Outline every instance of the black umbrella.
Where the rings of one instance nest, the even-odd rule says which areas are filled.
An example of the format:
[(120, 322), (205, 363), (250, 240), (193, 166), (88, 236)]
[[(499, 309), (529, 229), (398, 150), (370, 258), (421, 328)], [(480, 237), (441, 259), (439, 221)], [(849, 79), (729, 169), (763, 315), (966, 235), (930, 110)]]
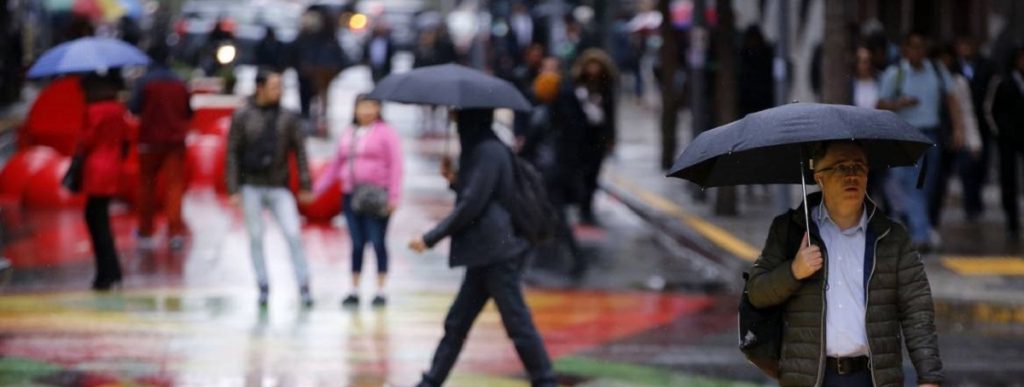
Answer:
[(459, 109), (490, 108), (508, 108), (521, 111), (530, 111), (531, 105), (518, 89), (509, 82), (468, 67), (454, 64), (446, 64), (419, 68), (405, 73), (389, 75), (382, 80), (369, 95), (369, 98), (404, 103), (447, 106)]
[(833, 140), (856, 140), (862, 144), (873, 168), (914, 165), (924, 152), (933, 145), (929, 139), (892, 112), (844, 105), (805, 103), (793, 103), (751, 114), (739, 120), (710, 130), (697, 136), (677, 159), (668, 176), (683, 178), (704, 187), (725, 186), (747, 184), (802, 184), (806, 198), (806, 179), (811, 178), (814, 166), (807, 162), (809, 156), (808, 147), (819, 142)]

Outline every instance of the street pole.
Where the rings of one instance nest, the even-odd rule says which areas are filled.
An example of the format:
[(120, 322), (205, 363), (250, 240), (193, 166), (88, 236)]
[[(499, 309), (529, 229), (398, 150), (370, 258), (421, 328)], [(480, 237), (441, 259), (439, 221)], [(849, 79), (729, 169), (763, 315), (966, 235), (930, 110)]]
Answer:
[(661, 128), (661, 167), (665, 170), (670, 169), (676, 155), (678, 114), (680, 94), (680, 90), (676, 90), (676, 76), (678, 65), (678, 49), (674, 27), (671, 23), (669, 5), (672, 0), (660, 0), (658, 4), (658, 11), (663, 17), (662, 24), (658, 27), (662, 40), (662, 44), (660, 48), (661, 62), (661, 82), (660, 86), (662, 97)]
[(838, 104), (846, 104), (850, 102), (851, 96), (851, 83), (850, 38), (848, 33), (850, 9), (848, 0), (825, 0), (825, 16), (826, 20), (823, 53), (822, 102)]
[[(691, 48), (688, 57), (688, 61), (692, 70), (691, 93), (692, 128), (694, 137), (708, 128), (708, 116), (706, 96), (705, 71), (708, 35), (705, 25), (704, 15), (706, 7), (706, 0), (694, 0), (693, 4), (692, 19), (690, 34)], [(670, 15), (662, 23), (671, 23)]]
[[(717, 65), (715, 75), (715, 110), (716, 114), (715, 125), (722, 125), (736, 120), (738, 115), (737, 97), (736, 54), (736, 34), (734, 16), (731, 0), (716, 0), (716, 7), (718, 14), (718, 23), (715, 29), (716, 33), (714, 39)], [(719, 187), (716, 192), (715, 215), (733, 216), (738, 214), (737, 205), (737, 191), (735, 186)]]
[[(776, 105), (780, 106), (789, 102), (789, 78), (788, 69), (789, 57), (790, 25), (789, 14), (790, 16), (789, 0), (777, 0), (778, 4), (778, 38), (776, 44), (776, 57), (773, 64), (773, 72), (775, 80), (775, 93)], [(775, 206), (779, 214), (789, 210), (790, 206), (790, 191), (788, 185), (777, 185), (775, 196)]]

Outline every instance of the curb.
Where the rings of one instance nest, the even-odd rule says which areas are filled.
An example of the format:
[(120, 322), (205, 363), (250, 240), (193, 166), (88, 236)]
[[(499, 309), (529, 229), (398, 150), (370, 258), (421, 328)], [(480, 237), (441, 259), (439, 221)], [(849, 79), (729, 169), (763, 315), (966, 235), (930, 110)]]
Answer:
[[(738, 274), (749, 268), (750, 262), (735, 254), (736, 249), (727, 249), (681, 219), (685, 217), (699, 218), (695, 215), (685, 213), (680, 209), (674, 209), (658, 202), (669, 200), (655, 193), (645, 190), (625, 177), (607, 172), (600, 182), (600, 188), (623, 203), (651, 226), (670, 251), (683, 251), (679, 255), (690, 258), (713, 273), (731, 289), (741, 289), (743, 283)], [(1024, 300), (971, 298), (958, 294), (954, 297), (937, 294), (933, 289), (936, 316), (957, 324), (968, 326), (1005, 326), (1024, 327)]]

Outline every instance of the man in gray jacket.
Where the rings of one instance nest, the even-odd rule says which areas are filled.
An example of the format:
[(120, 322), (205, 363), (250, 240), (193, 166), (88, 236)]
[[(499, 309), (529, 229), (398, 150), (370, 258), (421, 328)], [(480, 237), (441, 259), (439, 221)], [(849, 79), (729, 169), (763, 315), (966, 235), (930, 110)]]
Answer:
[[(757, 308), (782, 307), (785, 320), (779, 366), (780, 383), (784, 386), (903, 386), (902, 344), (906, 344), (921, 386), (938, 386), (943, 379), (934, 321), (933, 303), (926, 274), (918, 252), (913, 249), (906, 229), (879, 212), (873, 203), (865, 201), (868, 166), (865, 150), (856, 141), (820, 143), (812, 152), (814, 177), (822, 192), (809, 195), (805, 204), (811, 206), (809, 236), (802, 207), (781, 215), (774, 220), (762, 254), (751, 269), (748, 287), (750, 303)], [(786, 245), (796, 240), (791, 233), (804, 234), (799, 247)], [(787, 251), (798, 251), (795, 257), (787, 256)]]
[(309, 287), (309, 273), (300, 237), (301, 221), (294, 196), (288, 188), (289, 174), (288, 155), (294, 153), (298, 164), (299, 179), (302, 191), (299, 198), (306, 203), (312, 198), (304, 139), (299, 129), (299, 116), (280, 107), (281, 89), (281, 74), (260, 69), (256, 79), (256, 93), (252, 100), (233, 114), (228, 140), (226, 159), (226, 178), (232, 204), (242, 206), (250, 239), (250, 252), (256, 274), (259, 291), (259, 306), (267, 306), (269, 287), (263, 247), (263, 236), (264, 230), (263, 209), (269, 209), (277, 221), (287, 240), (303, 306), (311, 307), (313, 302)]

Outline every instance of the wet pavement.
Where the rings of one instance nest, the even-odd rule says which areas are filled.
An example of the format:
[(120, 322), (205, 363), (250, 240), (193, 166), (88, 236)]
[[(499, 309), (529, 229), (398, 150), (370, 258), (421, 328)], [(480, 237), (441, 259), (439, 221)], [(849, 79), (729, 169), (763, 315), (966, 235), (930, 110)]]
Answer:
[[(1024, 257), (1024, 249), (1006, 240), (998, 196), (998, 187), (990, 183), (985, 189), (986, 212), (978, 221), (968, 222), (960, 206), (958, 182), (951, 182), (951, 195), (941, 230), (942, 249), (923, 257), (935, 300), (941, 350), (949, 385), (982, 386), (1020, 385), (1024, 375), (1024, 324)], [(662, 238), (677, 258), (692, 261), (719, 281), (726, 290), (738, 291), (742, 286), (741, 274), (759, 254), (772, 219), (778, 212), (773, 196), (776, 187), (747, 186), (738, 188), (738, 216), (719, 216), (714, 213), (714, 188), (702, 193), (706, 199), (701, 200), (695, 186), (678, 179), (666, 179), (658, 164), (657, 123), (644, 118), (655, 112), (633, 104), (621, 104), (620, 115), (629, 129), (620, 131), (620, 143), (602, 178), (602, 188), (623, 203), (662, 234)], [(718, 339), (710, 338), (693, 347), (669, 345), (660, 354), (676, 352), (681, 355), (666, 358), (686, 359), (685, 352), (698, 348), (723, 348), (727, 357), (734, 345), (735, 331), (734, 327)], [(746, 367), (703, 365), (702, 361), (679, 360), (678, 364), (666, 367), (687, 372), (716, 375), (745, 375)], [(735, 317), (736, 297), (724, 297), (719, 306), (725, 316)], [(680, 150), (691, 137), (686, 113), (681, 115)], [(799, 202), (798, 186), (790, 190), (791, 203)], [(909, 376), (912, 371), (909, 360), (904, 361)]]
[[(93, 272), (91, 251), (80, 211), (19, 211), (2, 252), (15, 266), (0, 277), (0, 386), (94, 386), (117, 385), (193, 386), (372, 386), (413, 385), (426, 367), (442, 332), (442, 321), (463, 273), (447, 267), (446, 243), (421, 256), (404, 249), (406, 240), (428, 229), (449, 210), (453, 197), (436, 171), (444, 148), (442, 140), (417, 136), (418, 108), (389, 104), (384, 113), (402, 134), (407, 156), (406, 198), (392, 222), (389, 244), (393, 256), (387, 308), (372, 308), (367, 302), (374, 289), (362, 288), (363, 306), (344, 310), (339, 303), (348, 290), (349, 239), (341, 218), (329, 226), (305, 225), (302, 235), (313, 275), (314, 308), (300, 308), (284, 241), (273, 225), (265, 237), (272, 291), (269, 308), (262, 312), (258, 307), (241, 212), (211, 190), (192, 190), (187, 194), (183, 211), (193, 235), (183, 252), (168, 251), (164, 235), (158, 233), (153, 247), (139, 245), (133, 237), (137, 221), (127, 207), (115, 206), (112, 221), (126, 279), (123, 289), (106, 294), (87, 291)], [(601, 194), (597, 204), (602, 226), (575, 228), (591, 268), (579, 282), (565, 276), (565, 263), (554, 257), (535, 256), (528, 277), (527, 299), (564, 385), (673, 385), (710, 382), (726, 385), (738, 379), (731, 375), (667, 370), (644, 355), (670, 341), (689, 347), (689, 338), (729, 330), (734, 323), (727, 315), (697, 333), (679, 321), (703, 320), (722, 300), (698, 290), (705, 281), (693, 265), (665, 250), (643, 220), (614, 198)], [(448, 386), (525, 386), (524, 371), (492, 305), (479, 318)], [(350, 100), (370, 87), (364, 69), (356, 68), (344, 73), (331, 90), (339, 108), (329, 111), (334, 135), (350, 118)], [(332, 141), (311, 139), (309, 145), (314, 159), (327, 157), (334, 147)], [(721, 349), (737, 367), (744, 362), (729, 344)], [(641, 339), (656, 332), (661, 342)], [(750, 373), (741, 379), (763, 380)]]
[[(184, 251), (176, 254), (162, 247), (167, 242), (158, 235), (155, 248), (141, 248), (132, 237), (137, 222), (127, 208), (115, 208), (114, 227), (126, 277), (124, 289), (103, 295), (86, 291), (92, 276), (92, 259), (80, 212), (20, 212), (3, 252), (15, 266), (0, 276), (0, 386), (27, 386), (406, 386), (415, 384), (442, 333), (442, 321), (463, 273), (447, 267), (446, 244), (420, 256), (405, 250), (406, 240), (428, 229), (449, 210), (453, 197), (436, 171), (445, 146), (442, 139), (419, 137), (420, 109), (388, 104), (383, 114), (401, 132), (407, 160), (404, 202), (391, 224), (389, 244), (393, 258), (387, 308), (373, 308), (366, 303), (374, 290), (366, 283), (362, 307), (344, 310), (339, 303), (348, 290), (348, 236), (342, 219), (336, 218), (331, 226), (306, 225), (302, 233), (313, 275), (314, 308), (300, 309), (284, 240), (272, 225), (266, 243), (271, 285), (270, 307), (259, 311), (241, 213), (212, 191), (192, 190), (185, 199), (185, 217), (194, 235)], [(598, 196), (597, 213), (602, 227), (574, 227), (591, 268), (580, 281), (569, 280), (563, 258), (535, 256), (527, 277), (527, 300), (554, 361), (562, 386), (743, 386), (769, 383), (736, 350), (736, 312), (738, 274), (763, 238), (772, 199), (757, 189), (745, 194), (740, 218), (715, 218), (706, 205), (693, 201), (685, 185), (662, 178), (652, 158), (657, 147), (652, 113), (625, 101), (622, 108), (621, 142), (604, 178), (606, 191)], [(962, 298), (937, 297), (941, 346), (951, 386), (1010, 386), (1024, 379), (1024, 323), (1024, 313), (1011, 290), (1022, 282), (1015, 276), (964, 276), (945, 265), (942, 257), (930, 257), (928, 268), (936, 294), (959, 294)], [(524, 371), (492, 305), (478, 320), (448, 386), (527, 386)], [(331, 134), (336, 136), (350, 119), (352, 99), (371, 87), (364, 68), (346, 70), (332, 87)], [(309, 139), (312, 158), (327, 158), (334, 148), (332, 140)], [(957, 255), (997, 255), (997, 250), (965, 250)], [(977, 231), (964, 225), (946, 232), (954, 235)]]

